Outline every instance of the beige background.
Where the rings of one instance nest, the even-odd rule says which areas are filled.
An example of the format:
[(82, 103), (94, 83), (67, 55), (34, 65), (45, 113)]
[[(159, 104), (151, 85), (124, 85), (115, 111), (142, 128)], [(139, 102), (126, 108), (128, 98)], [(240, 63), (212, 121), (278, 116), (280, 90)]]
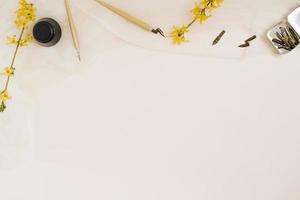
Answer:
[[(78, 64), (73, 49), (67, 24), (61, 8), (61, 1), (36, 1), (43, 16), (53, 16), (62, 24), (64, 35), (59, 45), (53, 48), (42, 48), (33, 43), (30, 48), (22, 50), (18, 59), (18, 70), (12, 86), (13, 98), (6, 115), (0, 117), (0, 199), (9, 200), (80, 200), (84, 199), (93, 200), (180, 200), (184, 199), (195, 200), (300, 200), (300, 169), (299, 83), (299, 49), (283, 57), (275, 56), (261, 35), (250, 50), (241, 50), (242, 57), (224, 58), (222, 54), (208, 55), (195, 54), (194, 42), (182, 48), (192, 48), (191, 52), (174, 52), (164, 45), (170, 45), (166, 40), (162, 46), (150, 47), (145, 43), (139, 43), (117, 33), (118, 23), (112, 22), (110, 28), (87, 10), (88, 1), (73, 1), (73, 6), (79, 26), (79, 33), (81, 37), (83, 62)], [(0, 18), (1, 38), (15, 31), (9, 15), (16, 6), (15, 2), (1, 0), (0, 13), (6, 17)], [(2, 43), (0, 53), (2, 58), (0, 62), (1, 66), (6, 66), (12, 48)], [(141, 1), (130, 0), (133, 9)], [(190, 7), (184, 1), (177, 2), (185, 8)], [(148, 34), (136, 29), (137, 32), (147, 38)], [(103, 16), (107, 21), (111, 19), (108, 12)], [(158, 7), (145, 0), (145, 5), (149, 6)], [(274, 24), (281, 19), (281, 15), (274, 18)], [(166, 28), (173, 22), (161, 24)], [(198, 31), (190, 36), (197, 38)], [(120, 18), (119, 24), (127, 26)], [(290, 5), (286, 6), (285, 11), (290, 11)], [(144, 17), (150, 16), (145, 10)], [(149, 35), (157, 40), (162, 38)], [(115, 0), (110, 2), (118, 3), (123, 2)], [(164, 2), (165, 7), (171, 4)], [(127, 9), (131, 8), (128, 2)]]

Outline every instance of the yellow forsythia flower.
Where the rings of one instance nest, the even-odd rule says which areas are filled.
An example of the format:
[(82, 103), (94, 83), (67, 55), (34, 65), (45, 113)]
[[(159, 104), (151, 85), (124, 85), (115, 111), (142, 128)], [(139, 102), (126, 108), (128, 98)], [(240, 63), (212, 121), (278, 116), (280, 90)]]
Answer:
[(16, 70), (12, 67), (6, 67), (3, 71), (3, 73), (1, 73), (5, 76), (10, 77), (14, 76), (14, 71)]
[(194, 15), (196, 20), (200, 23), (201, 23), (206, 20), (210, 17), (211, 17), (211, 16), (207, 14), (207, 9), (206, 4), (203, 4), (203, 2), (201, 3), (195, 3), (195, 7), (192, 11), (192, 12)]
[(7, 42), (8, 44), (12, 44), (17, 45), (18, 43), (16, 36), (17, 35), (15, 35), (11, 37), (7, 37)]
[[(26, 37), (25, 37), (19, 41), (21, 47), (29, 45), (27, 44), (33, 40), (33, 39), (32, 35), (28, 34), (27, 33)], [(15, 35), (11, 37), (7, 37), (7, 43), (9, 44), (18, 45), (18, 41)]]
[(208, 9), (212, 9), (220, 7), (221, 3), (225, 2), (223, 1), (225, 0), (203, 0), (203, 4), (206, 4), (208, 8)]
[(181, 28), (174, 26), (173, 30), (170, 35), (170, 36), (175, 44), (180, 44), (188, 41), (185, 37), (185, 35), (184, 35), (193, 24), (197, 21), (201, 24), (203, 22), (212, 16), (210, 14), (212, 10), (219, 7), (220, 5), (224, 0), (200, 0), (200, 2), (199, 3), (195, 3), (195, 6), (191, 12), (193, 13), (194, 17), (192, 21), (186, 26), (184, 26)]
[[(27, 29), (28, 27), (29, 22), (31, 22), (35, 21), (36, 17), (36, 9), (33, 4), (29, 4), (26, 0), (20, 0), (19, 2), (20, 6), (18, 10), (16, 12), (16, 19), (15, 23), (18, 29), (19, 28)], [(32, 36), (28, 34), (25, 38), (18, 40), (15, 35), (7, 38), (7, 43), (10, 44), (18, 45), (18, 43), (20, 47), (27, 46), (28, 44), (28, 42), (32, 41)]]
[(27, 44), (33, 40), (33, 39), (32, 35), (28, 34), (25, 38), (20, 40), (20, 45), (21, 47), (25, 46), (29, 45)]
[(20, 6), (16, 13), (17, 17), (17, 19), (15, 22), (17, 28), (23, 28), (27, 29), (28, 27), (28, 23), (31, 22), (35, 21), (36, 17), (36, 9), (33, 4), (28, 4), (26, 0), (20, 0), (19, 2)]
[(7, 90), (5, 90), (1, 92), (0, 95), (0, 101), (6, 103), (6, 100), (7, 102), (10, 98), (10, 97)]
[(184, 42), (188, 42), (188, 41), (185, 37), (185, 33), (187, 33), (189, 31), (187, 27), (184, 24), (182, 27), (177, 27), (175, 26), (174, 25), (173, 30), (170, 35), (170, 36), (173, 40), (173, 43), (178, 45)]

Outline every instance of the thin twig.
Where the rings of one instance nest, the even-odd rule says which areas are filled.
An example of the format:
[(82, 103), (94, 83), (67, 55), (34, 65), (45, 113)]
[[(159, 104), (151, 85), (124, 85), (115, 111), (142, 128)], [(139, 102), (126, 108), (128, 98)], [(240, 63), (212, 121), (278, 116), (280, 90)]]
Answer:
[(189, 28), (195, 23), (197, 19), (195, 18), (188, 24), (187, 28)]
[[(19, 47), (20, 47), (20, 43), (22, 39), (25, 29), (23, 26), (19, 39), (18, 38), (18, 42), (14, 53), (12, 60), (10, 67), (11, 68), (15, 68), (13, 67), (15, 62)], [(5, 92), (8, 88), (9, 82), (10, 81), (10, 77), (8, 75), (4, 90)]]

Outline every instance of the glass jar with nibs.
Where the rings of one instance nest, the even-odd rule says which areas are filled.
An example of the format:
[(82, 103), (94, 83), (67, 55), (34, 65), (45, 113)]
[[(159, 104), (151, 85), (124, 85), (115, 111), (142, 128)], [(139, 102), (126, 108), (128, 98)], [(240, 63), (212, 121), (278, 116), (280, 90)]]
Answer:
[(285, 20), (276, 25), (267, 32), (267, 36), (270, 41), (279, 54), (286, 54), (288, 53), (297, 47), (300, 43), (300, 6), (293, 11), (289, 14)]

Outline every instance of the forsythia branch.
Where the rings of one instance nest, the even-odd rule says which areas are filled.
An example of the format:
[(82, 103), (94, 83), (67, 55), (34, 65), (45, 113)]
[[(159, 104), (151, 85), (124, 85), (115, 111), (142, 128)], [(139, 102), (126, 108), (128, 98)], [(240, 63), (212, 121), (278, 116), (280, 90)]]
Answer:
[(19, 2), (20, 6), (16, 13), (16, 19), (15, 24), (18, 29), (21, 28), (21, 32), (19, 37), (17, 41), (16, 36), (8, 37), (7, 40), (8, 44), (12, 44), (17, 46), (16, 47), (10, 66), (4, 68), (2, 75), (6, 77), (6, 82), (4, 88), (0, 93), (0, 112), (4, 112), (6, 108), (6, 103), (10, 98), (8, 90), (9, 83), (12, 77), (14, 76), (15, 72), (15, 68), (14, 66), (17, 54), (20, 47), (27, 46), (30, 41), (32, 41), (32, 36), (28, 34), (24, 37), (24, 33), (28, 28), (28, 24), (31, 22), (35, 21), (36, 17), (36, 9), (33, 4), (29, 4), (26, 0), (20, 0)]
[(175, 26), (174, 25), (173, 30), (170, 34), (171, 39), (172, 38), (174, 44), (180, 45), (181, 44), (188, 41), (185, 36), (185, 34), (189, 32), (189, 28), (196, 22), (198, 21), (200, 24), (207, 20), (207, 19), (211, 17), (211, 15), (210, 15), (213, 10), (221, 6), (219, 5), (225, 0), (201, 0), (201, 2), (199, 3), (195, 3), (195, 7), (194, 8), (191, 12), (193, 13), (194, 17), (192, 21), (187, 25), (183, 25), (180, 27)]

